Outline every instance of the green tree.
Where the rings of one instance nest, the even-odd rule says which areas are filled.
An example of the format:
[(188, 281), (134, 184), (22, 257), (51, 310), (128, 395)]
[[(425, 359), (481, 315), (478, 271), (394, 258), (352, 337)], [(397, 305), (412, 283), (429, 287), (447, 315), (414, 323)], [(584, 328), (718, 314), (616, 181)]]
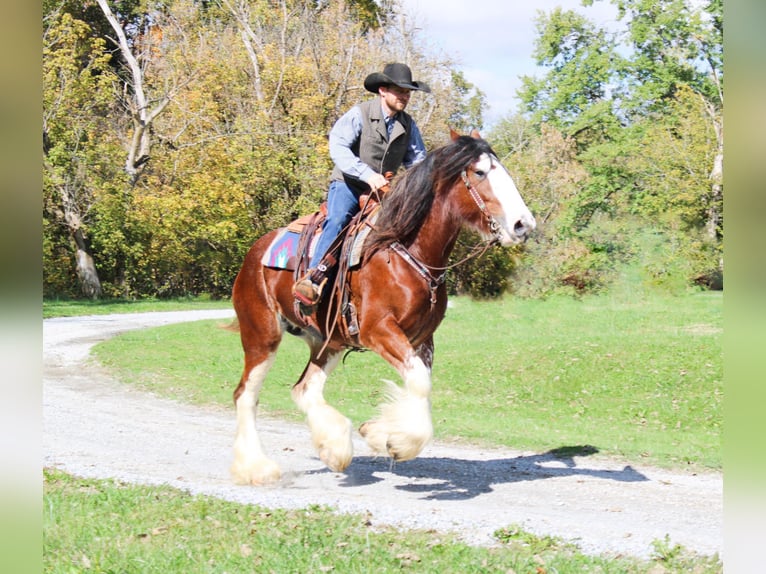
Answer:
[(583, 191), (589, 180), (589, 175), (579, 160), (576, 141), (549, 124), (542, 124), (538, 133), (523, 116), (514, 116), (499, 123), (489, 135), (495, 150), (503, 159), (531, 210), (535, 215), (538, 227), (533, 237), (523, 247), (523, 262), (518, 262), (509, 281), (512, 292), (524, 296), (546, 296), (556, 292), (579, 293), (605, 288), (612, 277), (613, 263), (626, 249), (616, 229), (608, 228), (599, 221), (586, 231), (576, 231), (573, 222), (582, 211)]
[[(702, 4), (681, 0), (610, 0), (618, 9), (618, 18), (627, 22), (627, 42), (634, 54), (624, 76), (628, 86), (626, 100), (622, 105), (633, 118), (655, 113), (662, 115), (672, 114), (676, 109), (677, 96), (681, 90), (691, 90), (700, 100), (705, 113), (702, 117), (707, 121), (714, 136), (715, 153), (709, 156), (707, 214), (704, 228), (709, 240), (715, 243), (722, 240), (723, 158), (723, 0), (708, 0)], [(591, 5), (594, 0), (584, 0), (583, 5)]]
[[(663, 107), (670, 104), (678, 89), (683, 86), (687, 86), (708, 100), (722, 106), (723, 92), (722, 82), (723, 78), (722, 38), (723, 28), (722, 0), (709, 0), (702, 5), (685, 0), (609, 0), (618, 8), (618, 20), (624, 20), (627, 28), (624, 41), (630, 48), (632, 54), (623, 75), (629, 87), (625, 92), (626, 100), (622, 104), (625, 110), (635, 114), (645, 115), (649, 111), (662, 111)], [(584, 5), (591, 5), (595, 0), (583, 0)]]
[(604, 140), (618, 126), (614, 114), (611, 90), (623, 64), (622, 58), (617, 54), (615, 37), (604, 30), (597, 27), (580, 14), (556, 8), (550, 13), (538, 12), (536, 23), (538, 34), (533, 55), (538, 65), (549, 71), (541, 78), (522, 76), (522, 86), (518, 93), (523, 105), (535, 124), (549, 123), (567, 135), (576, 137), (585, 146)]
[[(668, 107), (667, 119), (662, 122), (647, 122), (638, 132), (638, 151), (628, 159), (628, 168), (636, 176), (635, 193), (632, 204), (634, 211), (650, 221), (657, 221), (674, 250), (649, 265), (655, 280), (660, 281), (665, 279), (670, 257), (675, 257), (686, 276), (696, 283), (711, 287), (720, 287), (722, 279), (720, 271), (722, 243), (714, 239), (723, 235), (722, 229), (716, 229), (712, 238), (708, 230), (711, 212), (722, 213), (721, 196), (710, 194), (710, 178), (709, 169), (717, 152), (716, 135), (710, 123), (702, 100), (689, 87), (680, 87)], [(717, 218), (718, 226), (722, 225), (721, 219)]]
[[(677, 247), (667, 256), (676, 258), (675, 269), (683, 269), (690, 281), (709, 285), (720, 284), (722, 229), (723, 90), (721, 2), (713, 0), (702, 5), (681, 0), (612, 0), (626, 28), (611, 33), (598, 28), (581, 15), (557, 10), (539, 16), (535, 56), (546, 71), (542, 78), (525, 78), (519, 94), (524, 103), (526, 116), (541, 135), (547, 123), (577, 142), (575, 159), (588, 173), (562, 211), (552, 216), (558, 234), (578, 243), (580, 273), (591, 263), (602, 269), (605, 256), (614, 263), (633, 250), (629, 241), (621, 241), (613, 230), (636, 228), (635, 217), (641, 217), (643, 229), (652, 229), (670, 238)], [(550, 170), (546, 162), (532, 162), (533, 169)], [(657, 267), (669, 268), (666, 260)]]
[(460, 133), (467, 133), (472, 129), (483, 129), (483, 114), (487, 107), (485, 94), (473, 84), (466, 79), (461, 71), (452, 71), (451, 80), (452, 87), (451, 96), (447, 104), (450, 113), (448, 119), (450, 127)]
[(109, 169), (109, 158), (114, 157), (115, 145), (102, 135), (109, 132), (107, 118), (115, 103), (112, 85), (116, 79), (109, 66), (109, 56), (105, 52), (103, 40), (92, 37), (91, 27), (62, 10), (51, 10), (46, 18), (43, 39), (43, 140), (44, 248), (46, 256), (61, 263), (56, 266), (45, 266), (44, 283), (58, 292), (71, 292), (67, 287), (68, 269), (75, 268), (82, 294), (94, 298), (101, 296), (102, 287), (94, 260), (89, 226), (92, 221), (92, 209), (102, 191), (100, 184), (113, 178), (115, 174)]

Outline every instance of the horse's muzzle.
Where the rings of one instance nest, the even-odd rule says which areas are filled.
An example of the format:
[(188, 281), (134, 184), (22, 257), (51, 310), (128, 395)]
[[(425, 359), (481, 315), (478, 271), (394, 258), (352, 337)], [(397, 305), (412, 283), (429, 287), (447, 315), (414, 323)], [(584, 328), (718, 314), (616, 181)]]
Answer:
[(525, 241), (531, 233), (536, 227), (536, 220), (531, 214), (527, 217), (523, 217), (516, 222), (513, 228), (513, 232), (521, 241)]
[(526, 215), (517, 220), (511, 229), (506, 231), (504, 240), (501, 239), (501, 243), (505, 246), (510, 246), (525, 242), (536, 227), (536, 222), (534, 217), (531, 214), (527, 216)]

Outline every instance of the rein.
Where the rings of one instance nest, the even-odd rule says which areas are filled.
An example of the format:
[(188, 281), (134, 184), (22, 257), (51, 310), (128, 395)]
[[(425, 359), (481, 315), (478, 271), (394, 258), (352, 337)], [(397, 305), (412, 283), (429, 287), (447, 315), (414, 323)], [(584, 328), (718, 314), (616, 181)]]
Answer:
[[(473, 247), (470, 253), (460, 261), (444, 267), (429, 267), (414, 257), (399, 241), (392, 243), (390, 247), (418, 272), (428, 284), (431, 295), (431, 310), (436, 302), (436, 292), (439, 286), (444, 283), (447, 271), (465, 263), (474, 258), (482, 256), (493, 245), (499, 242), (501, 237), (500, 225), (494, 216), (489, 212), (485, 203), (473, 186), (468, 178), (467, 172), (464, 168), (461, 173), (461, 177), (471, 197), (485, 218), (490, 229), (495, 237), (487, 241), (481, 242)], [(443, 271), (437, 278), (432, 275), (431, 271)], [(495, 168), (494, 163), (491, 169)]]

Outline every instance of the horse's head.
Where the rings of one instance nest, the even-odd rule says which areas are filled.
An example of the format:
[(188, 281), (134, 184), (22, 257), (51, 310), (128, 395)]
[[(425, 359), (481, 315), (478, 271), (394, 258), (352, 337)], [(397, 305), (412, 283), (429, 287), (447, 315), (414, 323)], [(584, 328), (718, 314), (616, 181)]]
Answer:
[[(475, 149), (477, 154), (460, 174), (464, 185), (479, 212), (483, 215), (484, 221), (475, 226), (478, 232), (488, 239), (497, 239), (502, 246), (509, 246), (523, 242), (536, 227), (536, 221), (523, 200), (511, 176), (488, 145), (480, 137), (478, 131), (474, 130), (471, 134), (472, 138), (482, 143)], [(462, 137), (451, 130), (452, 139), (457, 140)]]

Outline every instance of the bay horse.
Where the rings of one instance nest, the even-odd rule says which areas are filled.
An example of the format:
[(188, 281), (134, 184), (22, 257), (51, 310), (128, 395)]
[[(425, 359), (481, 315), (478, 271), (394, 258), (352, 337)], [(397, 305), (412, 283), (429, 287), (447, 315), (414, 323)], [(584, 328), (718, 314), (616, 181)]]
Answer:
[[(346, 469), (353, 457), (351, 421), (326, 402), (323, 393), (324, 384), (346, 350), (360, 347), (373, 351), (390, 363), (402, 378), (403, 386), (392, 383), (378, 416), (360, 426), (359, 431), (374, 452), (401, 461), (415, 458), (433, 435), (430, 402), (433, 335), (446, 313), (447, 293), (443, 274), (436, 279), (433, 274), (444, 269), (462, 226), (475, 230), (487, 241), (509, 246), (523, 242), (536, 224), (510, 176), (486, 141), (475, 130), (469, 137), (451, 132), (451, 142), (430, 152), (424, 161), (399, 176), (381, 203), (380, 213), (365, 243), (361, 265), (349, 270), (348, 284), (358, 320), (358, 336), (353, 342), (336, 328), (329, 334), (306, 328), (293, 302), (294, 272), (264, 266), (261, 259), (280, 229), (269, 232), (252, 245), (234, 283), (232, 297), (244, 354), (244, 370), (234, 394), (237, 424), (231, 477), (239, 484), (264, 484), (277, 481), (282, 474), (278, 465), (264, 454), (256, 428), (258, 396), (285, 331), (304, 339), (310, 349), (310, 359), (291, 392), (293, 401), (306, 416), (313, 444), (321, 461), (334, 472)], [(327, 316), (329, 303), (323, 300), (316, 312), (319, 318)]]

